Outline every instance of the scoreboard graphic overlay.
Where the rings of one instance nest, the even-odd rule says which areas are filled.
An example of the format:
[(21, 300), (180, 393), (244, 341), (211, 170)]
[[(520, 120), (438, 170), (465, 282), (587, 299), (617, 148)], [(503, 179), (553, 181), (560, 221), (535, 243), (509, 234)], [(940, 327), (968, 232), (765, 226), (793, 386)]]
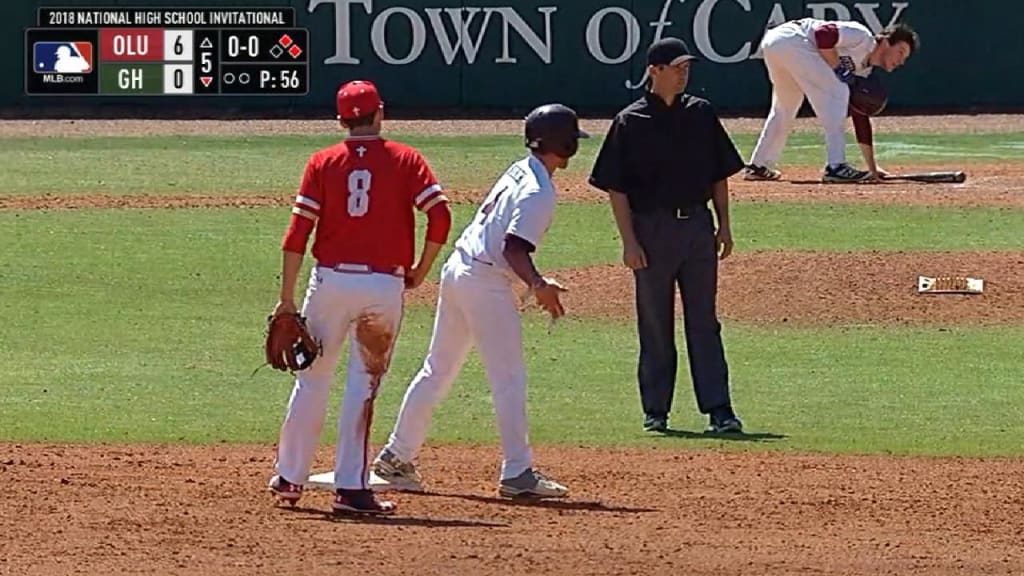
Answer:
[(309, 87), (309, 29), (296, 27), (294, 8), (105, 8), (39, 8), (37, 27), (26, 29), (26, 95), (306, 95)]

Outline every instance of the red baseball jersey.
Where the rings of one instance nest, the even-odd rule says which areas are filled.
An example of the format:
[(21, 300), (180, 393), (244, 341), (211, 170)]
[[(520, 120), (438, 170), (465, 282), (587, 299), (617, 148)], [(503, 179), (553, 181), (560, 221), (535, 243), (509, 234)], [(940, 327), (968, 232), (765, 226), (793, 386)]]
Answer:
[(407, 270), (414, 262), (415, 240), (415, 209), (425, 212), (447, 199), (426, 161), (415, 148), (375, 136), (365, 137), (350, 137), (338, 144), (315, 153), (308, 162), (293, 209), (292, 223), (284, 239), (283, 249), (303, 253), (314, 224), (315, 230), (312, 254), (320, 265), (335, 266), (342, 263), (361, 264), (382, 267), (404, 266)]

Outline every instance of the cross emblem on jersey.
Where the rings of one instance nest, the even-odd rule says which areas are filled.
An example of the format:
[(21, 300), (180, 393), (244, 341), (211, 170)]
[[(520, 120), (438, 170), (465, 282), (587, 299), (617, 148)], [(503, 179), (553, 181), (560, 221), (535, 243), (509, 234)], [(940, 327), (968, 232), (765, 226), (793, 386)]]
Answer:
[(359, 157), (362, 158), (366, 152), (367, 150), (364, 146), (360, 145), (355, 149)]
[(354, 107), (353, 108), (353, 114), (357, 117), (359, 116), (360, 112), (360, 108), (356, 106)]

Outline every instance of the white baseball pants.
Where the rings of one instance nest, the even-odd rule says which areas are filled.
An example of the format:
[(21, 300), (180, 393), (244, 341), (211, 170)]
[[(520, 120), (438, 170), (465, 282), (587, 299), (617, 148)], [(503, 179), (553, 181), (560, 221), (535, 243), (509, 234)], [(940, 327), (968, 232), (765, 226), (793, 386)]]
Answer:
[(818, 52), (813, 40), (804, 36), (796, 24), (786, 23), (767, 31), (761, 43), (766, 66), (773, 89), (771, 109), (751, 158), (750, 164), (775, 167), (781, 157), (787, 138), (806, 95), (824, 130), (828, 165), (846, 163), (845, 142), (845, 122), (848, 110), (849, 88), (835, 74)]
[(345, 339), (349, 339), (350, 345), (345, 392), (338, 420), (336, 455), (334, 474), (336, 489), (366, 489), (368, 485), (368, 438), (373, 416), (373, 407), (380, 383), (389, 366), (395, 339), (399, 331), (402, 316), (404, 283), (402, 278), (386, 274), (338, 272), (332, 269), (315, 267), (312, 271), (303, 308), (311, 335), (321, 341), (322, 353), (308, 369), (298, 372), (280, 433), (276, 466), (277, 473), (290, 482), (303, 484), (308, 477), (319, 444), (331, 387), (334, 381), (336, 368)]
[(403, 461), (413, 461), (425, 441), (435, 407), (447, 396), (473, 344), (477, 347), (490, 384), (504, 456), (500, 479), (514, 478), (532, 466), (533, 455), (529, 444), (526, 405), (526, 369), (522, 346), (522, 327), (516, 296), (507, 276), (487, 264), (473, 261), (456, 249), (443, 267), (435, 320), (429, 351), (422, 367), (408, 388), (394, 428), (386, 447)]

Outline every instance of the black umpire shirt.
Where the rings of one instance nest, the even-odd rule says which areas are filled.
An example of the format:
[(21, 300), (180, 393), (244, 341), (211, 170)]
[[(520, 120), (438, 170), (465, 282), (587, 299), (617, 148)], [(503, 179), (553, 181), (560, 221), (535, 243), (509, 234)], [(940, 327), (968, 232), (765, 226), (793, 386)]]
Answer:
[(620, 111), (613, 120), (594, 165), (589, 181), (591, 185), (604, 191), (613, 190), (626, 194), (632, 212), (642, 213), (665, 210), (690, 209), (698, 205), (705, 205), (712, 195), (714, 184), (740, 171), (744, 163), (710, 103), (706, 100), (682, 93), (669, 107), (660, 96), (648, 92), (643, 97)]

